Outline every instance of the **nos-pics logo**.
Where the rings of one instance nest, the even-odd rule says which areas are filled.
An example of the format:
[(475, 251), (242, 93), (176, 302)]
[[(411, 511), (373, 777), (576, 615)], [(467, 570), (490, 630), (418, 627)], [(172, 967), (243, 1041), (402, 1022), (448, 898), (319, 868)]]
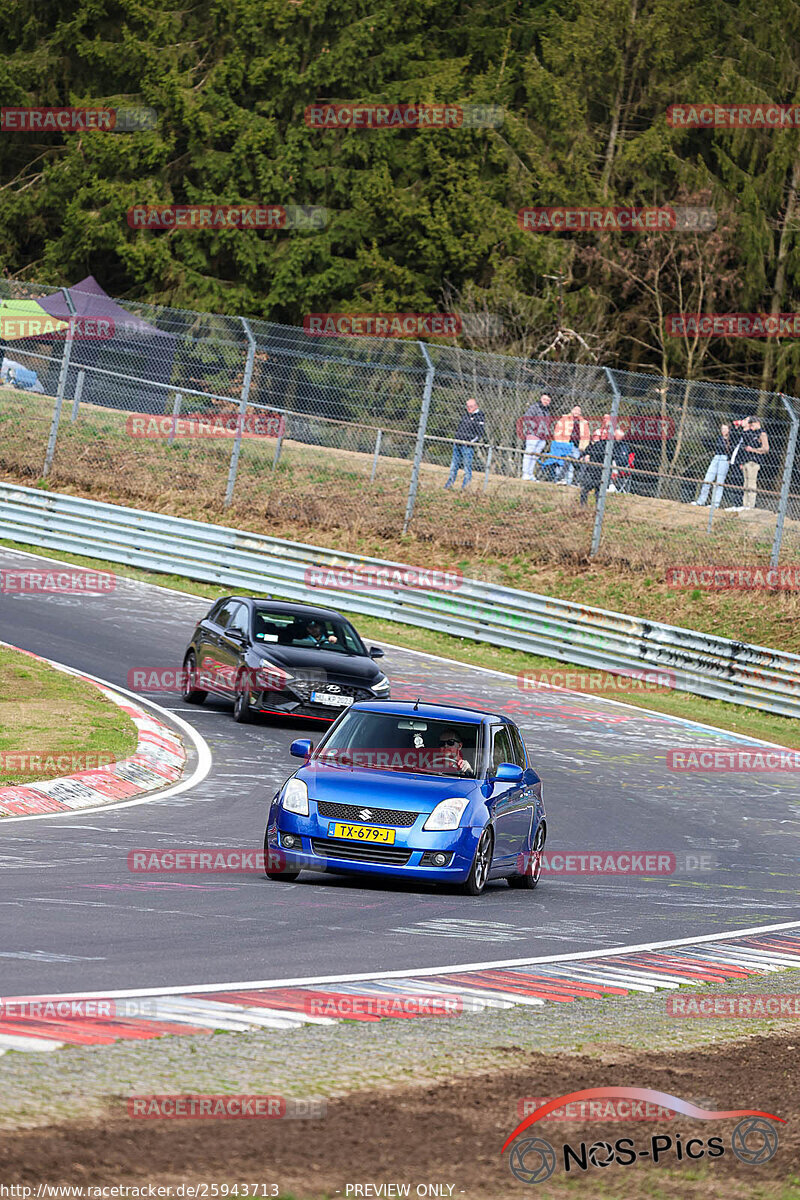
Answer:
[(551, 1099), (539, 1107), (519, 1124), (505, 1141), (501, 1154), (510, 1148), (509, 1167), (516, 1179), (525, 1184), (543, 1183), (554, 1174), (561, 1158), (565, 1174), (614, 1165), (630, 1166), (642, 1159), (657, 1163), (667, 1157), (679, 1161), (694, 1161), (723, 1157), (727, 1147), (720, 1136), (690, 1138), (684, 1141), (681, 1135), (654, 1134), (639, 1148), (633, 1138), (620, 1138), (612, 1142), (600, 1140), (590, 1144), (582, 1141), (577, 1147), (565, 1142), (559, 1151), (547, 1140), (538, 1136), (520, 1137), (531, 1126), (557, 1109), (577, 1101), (607, 1099), (623, 1099), (653, 1103), (696, 1120), (705, 1121), (740, 1118), (730, 1137), (730, 1150), (739, 1161), (748, 1166), (763, 1165), (773, 1157), (778, 1147), (778, 1133), (772, 1121), (783, 1123), (784, 1119), (774, 1114), (758, 1110), (709, 1110), (675, 1096), (653, 1089), (629, 1087), (606, 1087), (580, 1090)]

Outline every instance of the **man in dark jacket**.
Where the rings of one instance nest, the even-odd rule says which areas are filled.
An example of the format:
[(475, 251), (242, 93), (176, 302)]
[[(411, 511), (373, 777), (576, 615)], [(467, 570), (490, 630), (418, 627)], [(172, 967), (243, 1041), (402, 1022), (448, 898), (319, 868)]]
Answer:
[(625, 438), (624, 428), (617, 426), (614, 435), (614, 444), (612, 454), (612, 470), (609, 491), (621, 490), (621, 486), (629, 479), (628, 473), (630, 466), (630, 447)]
[(745, 510), (755, 508), (756, 504), (756, 494), (757, 476), (764, 457), (769, 453), (769, 441), (766, 432), (762, 429), (760, 419), (756, 416), (751, 416), (746, 424), (743, 440), (743, 450), (742, 470), (744, 482), (743, 497), (743, 506)]
[(456, 429), (449, 476), (444, 488), (451, 488), (455, 482), (459, 468), (463, 467), (463, 476), (462, 489), (468, 487), (471, 481), (474, 449), (476, 443), (485, 441), (485, 416), (480, 410), (476, 398), (469, 398), (466, 402), (466, 410)]
[(594, 491), (596, 504), (602, 476), (602, 468), (606, 450), (606, 440), (601, 438), (600, 431), (596, 430), (592, 433), (589, 445), (581, 455), (580, 478), (580, 505), (586, 506), (589, 491)]

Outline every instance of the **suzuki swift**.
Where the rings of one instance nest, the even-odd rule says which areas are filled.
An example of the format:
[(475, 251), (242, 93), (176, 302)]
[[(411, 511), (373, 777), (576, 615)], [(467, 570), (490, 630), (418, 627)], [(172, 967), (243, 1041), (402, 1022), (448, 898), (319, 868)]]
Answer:
[(302, 870), (365, 873), (460, 885), (469, 895), (479, 895), (491, 879), (506, 878), (510, 886), (532, 889), (539, 883), (546, 832), (541, 779), (531, 763), (519, 728), (503, 714), (429, 703), (367, 700), (356, 703), (340, 716), (315, 747), (307, 738), (292, 742), (291, 754), (304, 760), (271, 801), (265, 838), (265, 869), (269, 879), (293, 881)]

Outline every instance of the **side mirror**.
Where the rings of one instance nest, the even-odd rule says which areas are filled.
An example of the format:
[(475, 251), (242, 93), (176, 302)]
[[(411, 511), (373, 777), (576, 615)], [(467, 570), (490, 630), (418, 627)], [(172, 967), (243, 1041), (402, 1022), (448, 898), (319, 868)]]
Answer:
[(306, 759), (310, 756), (313, 746), (311, 740), (307, 739), (297, 739), (290, 744), (290, 754), (295, 757)]
[(372, 646), (369, 650), (369, 656), (373, 659), (377, 659), (385, 657), (385, 651), (378, 647)]
[(505, 782), (515, 784), (519, 783), (523, 780), (524, 771), (521, 766), (507, 762), (500, 763), (493, 778), (498, 782)]
[(231, 640), (242, 644), (246, 640), (243, 632), (237, 628), (232, 628), (224, 631), (224, 636)]

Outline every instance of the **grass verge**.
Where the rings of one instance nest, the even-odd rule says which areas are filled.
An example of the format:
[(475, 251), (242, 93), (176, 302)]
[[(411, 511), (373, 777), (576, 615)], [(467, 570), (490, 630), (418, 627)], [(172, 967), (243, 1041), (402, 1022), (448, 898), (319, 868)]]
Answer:
[[(0, 647), (0, 787), (28, 783), (74, 773), (87, 765), (95, 766), (127, 757), (135, 751), (137, 743), (136, 729), (131, 719), (92, 685), (15, 650)], [(31, 762), (18, 765), (33, 768), (18, 770), (14, 759), (8, 760), (7, 755), (33, 755), (41, 762), (38, 770)]]

